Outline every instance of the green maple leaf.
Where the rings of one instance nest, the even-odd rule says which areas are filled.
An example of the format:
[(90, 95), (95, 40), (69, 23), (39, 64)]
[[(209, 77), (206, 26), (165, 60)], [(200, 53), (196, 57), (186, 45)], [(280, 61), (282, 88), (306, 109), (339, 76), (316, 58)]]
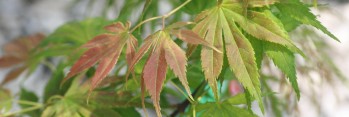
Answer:
[[(255, 52), (250, 42), (243, 33), (246, 33), (260, 40), (277, 44), (288, 49), (293, 52), (303, 54), (302, 51), (297, 48), (289, 38), (287, 31), (284, 28), (281, 22), (269, 10), (259, 11), (248, 10), (248, 17), (244, 17), (244, 9), (242, 5), (233, 1), (225, 1), (216, 7), (210, 9), (203, 12), (197, 16), (196, 20), (198, 23), (193, 30), (201, 36), (208, 42), (220, 51), (225, 50), (231, 70), (232, 70), (237, 78), (247, 90), (251, 96), (258, 101), (262, 111), (264, 111), (261, 95), (259, 76), (258, 69), (256, 61)], [(223, 54), (204, 47), (201, 52), (202, 65), (206, 79), (213, 90), (214, 93), (217, 99), (218, 95), (216, 80), (221, 72), (223, 63)], [(269, 4), (275, 3), (273, 1)]]
[(297, 81), (296, 71), (295, 62), (295, 58), (294, 53), (288, 50), (284, 47), (274, 44), (268, 43), (264, 43), (263, 46), (267, 56), (272, 59), (272, 60), (274, 63), (288, 78), (297, 95), (298, 100), (300, 97), (300, 93)]
[(293, 88), (297, 95), (297, 98), (300, 99), (300, 93), (297, 81), (295, 59), (294, 53), (282, 46), (268, 42), (266, 42), (260, 41), (252, 37), (249, 38), (253, 46), (253, 48), (257, 48), (259, 49), (255, 49), (255, 54), (257, 65), (260, 70), (261, 66), (261, 63), (263, 59), (264, 53), (270, 58), (273, 62), (288, 78)]
[(330, 32), (318, 21), (316, 17), (310, 10), (306, 5), (298, 0), (286, 0), (276, 4), (277, 8), (280, 10), (281, 14), (289, 16), (294, 19), (304, 24), (313, 26), (320, 30), (327, 35), (337, 41), (341, 41), (339, 39)]

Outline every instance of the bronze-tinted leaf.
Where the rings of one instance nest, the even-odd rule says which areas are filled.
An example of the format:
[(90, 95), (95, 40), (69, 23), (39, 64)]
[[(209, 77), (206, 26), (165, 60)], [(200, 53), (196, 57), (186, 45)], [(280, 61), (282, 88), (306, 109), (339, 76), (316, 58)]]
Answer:
[[(148, 59), (143, 69), (142, 76), (142, 83), (144, 79), (144, 84), (145, 89), (149, 91), (155, 107), (158, 116), (161, 116), (160, 110), (159, 99), (160, 93), (166, 76), (167, 64), (173, 70), (175, 74), (179, 79), (186, 90), (190, 98), (192, 99), (191, 92), (187, 82), (186, 71), (187, 59), (184, 52), (171, 38), (167, 29), (163, 31), (159, 31), (149, 36), (145, 39), (144, 43), (140, 49), (135, 55), (131, 64), (128, 70), (126, 77), (128, 77), (131, 72), (133, 72), (134, 67), (137, 63), (146, 53), (149, 49), (151, 51)], [(145, 92), (142, 85), (142, 93)], [(144, 94), (142, 96), (144, 99)]]
[(133, 36), (131, 36), (130, 39), (130, 41), (127, 41), (126, 57), (126, 59), (129, 67), (132, 63), (132, 60), (135, 56), (136, 52), (136, 48), (138, 45), (137, 39)]
[(135, 66), (144, 55), (145, 55), (152, 45), (152, 39), (154, 38), (152, 34), (151, 36), (147, 37), (144, 41), (144, 44), (142, 46), (134, 56), (131, 63), (128, 68), (128, 70), (126, 76), (126, 81), (129, 76), (131, 72), (133, 72)]
[(0, 68), (5, 68), (10, 67), (12, 66), (23, 62), (23, 60), (24, 59), (13, 56), (2, 56), (4, 57), (0, 57)]
[(84, 44), (80, 47), (81, 49), (84, 48), (89, 49), (97, 47), (101, 47), (106, 46), (112, 42), (114, 38), (110, 38), (114, 36), (111, 34), (100, 34), (102, 35), (98, 35), (91, 40)]
[(33, 35), (19, 38), (4, 45), (3, 49), (4, 53), (4, 54), (0, 59), (0, 68), (5, 68), (14, 66), (18, 66), (15, 68), (7, 74), (1, 85), (3, 85), (13, 80), (19, 76), (27, 67), (29, 62), (29, 57), (32, 50), (37, 47), (40, 42), (44, 39), (44, 35), (40, 34), (38, 34)]
[(17, 68), (16, 68), (12, 70), (7, 74), (6, 75), (4, 79), (1, 84), (2, 85), (3, 85), (13, 80), (19, 76), (26, 68), (25, 66)]
[(117, 49), (115, 50), (116, 52), (110, 55), (105, 57), (106, 58), (101, 59), (95, 73), (92, 79), (92, 82), (90, 91), (90, 93), (92, 89), (96, 88), (99, 83), (105, 78), (115, 65), (120, 55), (121, 51), (121, 49)]
[(178, 77), (188, 94), (191, 99), (195, 99), (190, 95), (191, 93), (190, 88), (189, 88), (187, 79), (186, 75), (186, 71), (187, 59), (184, 51), (175, 43), (171, 40), (167, 40), (164, 47), (165, 53), (166, 61), (171, 69), (172, 69), (175, 75), (178, 76)]
[(166, 27), (167, 30), (174, 30), (180, 28), (181, 28), (187, 25), (194, 24), (193, 22), (178, 22), (174, 23)]
[(144, 43), (138, 52), (136, 53), (128, 70), (126, 77), (127, 78), (131, 72), (133, 72), (135, 66), (138, 62), (148, 51), (149, 50), (151, 50), (150, 54), (142, 72), (142, 82), (141, 86), (143, 107), (144, 111), (144, 96), (145, 90), (148, 90), (152, 99), (154, 106), (158, 116), (160, 117), (161, 115), (160, 109), (161, 110), (159, 102), (160, 100), (160, 94), (162, 87), (164, 81), (166, 77), (167, 65), (165, 57), (165, 52), (163, 48), (164, 36), (164, 32), (160, 31), (157, 32), (149, 36), (145, 39)]
[(86, 70), (91, 67), (95, 64), (102, 58), (106, 56), (106, 52), (102, 51), (105, 50), (107, 46), (96, 46), (98, 47), (94, 47), (86, 51), (72, 67), (69, 72), (65, 79), (66, 80), (80, 73), (81, 72)]
[(148, 115), (148, 114), (146, 110), (145, 103), (145, 92), (146, 92), (144, 79), (142, 77), (141, 79), (141, 96), (142, 106), (143, 110), (147, 117)]
[(176, 31), (172, 31), (172, 33), (173, 33), (180, 39), (190, 44), (194, 44), (196, 45), (200, 44), (210, 48), (220, 53), (222, 53), (222, 52), (206, 41), (197, 34), (191, 30), (180, 30)]
[(145, 85), (146, 88), (149, 92), (153, 101), (155, 108), (156, 111), (158, 116), (161, 117), (161, 114), (160, 109), (161, 111), (160, 104), (160, 94), (166, 75), (167, 68), (167, 64), (165, 58), (165, 52), (161, 48), (157, 48), (152, 51), (144, 67), (143, 71), (142, 76), (145, 82), (144, 81)]
[(36, 34), (24, 37), (21, 37), (12, 41), (9, 43), (5, 44), (3, 50), (4, 48), (5, 55), (18, 57), (21, 58), (27, 58), (29, 56), (29, 52), (33, 49), (43, 40), (45, 36), (43, 34), (39, 33), (37, 34)]
[(116, 22), (118, 23), (114, 23), (110, 25), (104, 27), (104, 29), (110, 32), (119, 33), (120, 33), (125, 31), (125, 27), (127, 30), (129, 27), (130, 26), (126, 26), (130, 24), (128, 24), (125, 26), (120, 22)]
[(80, 47), (88, 49), (79, 59), (72, 67), (70, 71), (66, 77), (63, 82), (72, 77), (88, 69), (94, 65), (99, 62), (99, 64), (97, 67), (96, 72), (93, 77), (91, 83), (90, 92), (103, 80), (114, 67), (117, 62), (123, 48), (127, 44), (127, 55), (129, 60), (134, 54), (134, 49), (137, 45), (136, 39), (128, 32), (130, 23), (124, 25), (120, 22), (104, 27), (104, 28), (113, 34), (102, 34), (97, 36), (85, 44)]
[(5, 54), (1, 57), (0, 58), (0, 68), (5, 67), (11, 67), (11, 66), (26, 62), (29, 56), (30, 52), (33, 49), (44, 39), (44, 35), (43, 35), (39, 33), (34, 35), (33, 35), (16, 39), (4, 45), (3, 49), (4, 53)]

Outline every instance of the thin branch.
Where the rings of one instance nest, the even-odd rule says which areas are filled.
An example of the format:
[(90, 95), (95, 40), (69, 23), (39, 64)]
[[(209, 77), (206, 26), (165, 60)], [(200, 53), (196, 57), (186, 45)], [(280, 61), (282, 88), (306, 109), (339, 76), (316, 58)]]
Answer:
[[(131, 33), (141, 26), (145, 23), (158, 19), (163, 18), (163, 20), (167, 18), (173, 14), (186, 5), (190, 2), (192, 1), (190, 0), (188, 0), (182, 4), (168, 13), (164, 15), (160, 16), (153, 17), (143, 21), (138, 24), (133, 28), (130, 30), (130, 34)], [(164, 26), (164, 20), (163, 22), (163, 28)]]
[(148, 21), (152, 21), (163, 17), (161, 16), (156, 16), (158, 17), (153, 17), (148, 19), (141, 22), (132, 29), (129, 31), (132, 32), (145, 23), (150, 22)]
[(164, 18), (166, 18), (173, 14), (186, 5), (190, 2), (192, 1), (190, 0), (188, 0), (173, 10), (168, 13), (164, 15)]
[(35, 106), (42, 106), (42, 104), (34, 102), (23, 100), (17, 100), (18, 103), (21, 104)]

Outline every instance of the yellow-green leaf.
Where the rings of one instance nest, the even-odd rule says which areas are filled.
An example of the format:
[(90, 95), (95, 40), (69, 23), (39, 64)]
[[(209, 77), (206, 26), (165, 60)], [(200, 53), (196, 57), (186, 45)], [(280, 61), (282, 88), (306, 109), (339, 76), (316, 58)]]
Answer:
[[(199, 15), (199, 17), (203, 16), (207, 16), (195, 26), (193, 30), (195, 32), (202, 37), (206, 41), (220, 51), (223, 52), (223, 47), (222, 26), (219, 20), (219, 9), (215, 7), (216, 8), (213, 8), (208, 11), (206, 11)], [(215, 98), (218, 99), (218, 95), (217, 82), (216, 80), (221, 72), (223, 64), (223, 54), (213, 50), (212, 49), (207, 47), (203, 47), (201, 51), (201, 57), (202, 65), (206, 80), (207, 80), (215, 95)]]
[[(229, 5), (228, 3), (227, 7), (223, 7), (224, 13), (231, 18), (245, 31), (249, 34), (257, 38), (258, 39), (275, 43), (288, 47), (291, 51), (299, 53), (303, 55), (304, 56), (303, 52), (296, 47), (290, 39), (289, 40), (288, 34), (280, 23), (276, 22), (273, 18), (274, 16), (270, 13), (268, 11), (262, 12), (250, 11), (250, 15), (252, 16), (245, 18), (242, 14), (241, 8), (237, 5)], [(236, 7), (234, 11), (229, 7), (233, 6)]]
[(237, 78), (242, 84), (259, 103), (262, 108), (261, 90), (260, 89), (259, 75), (257, 65), (255, 61), (254, 51), (251, 44), (248, 40), (242, 33), (235, 24), (233, 20), (230, 18), (225, 16), (222, 9), (220, 13), (224, 34), (226, 53), (229, 63), (231, 69), (234, 73)]

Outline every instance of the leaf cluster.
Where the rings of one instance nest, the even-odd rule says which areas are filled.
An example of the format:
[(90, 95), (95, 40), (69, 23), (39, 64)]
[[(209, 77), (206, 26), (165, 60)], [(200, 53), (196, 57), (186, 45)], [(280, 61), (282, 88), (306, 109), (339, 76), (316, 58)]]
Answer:
[[(294, 30), (302, 24), (313, 26), (337, 41), (340, 41), (324, 27), (310, 11), (309, 6), (298, 0), (213, 0), (205, 2), (198, 0), (192, 0), (170, 1), (176, 8), (164, 15), (157, 14), (159, 4), (157, 0), (147, 0), (143, 2), (136, 0), (131, 0), (124, 3), (119, 17), (112, 21), (101, 18), (95, 18), (72, 22), (63, 25), (54, 32), (46, 37), (37, 35), (9, 43), (3, 48), (6, 54), (0, 58), (0, 67), (7, 67), (20, 63), (25, 64), (11, 71), (2, 83), (5, 84), (17, 77), (23, 71), (28, 68), (32, 72), (41, 64), (49, 68), (52, 73), (44, 91), (43, 104), (38, 101), (38, 97), (32, 92), (22, 89), (20, 97), (23, 114), (46, 117), (51, 116), (128, 116), (132, 113), (136, 116), (141, 116), (135, 108), (143, 108), (146, 115), (146, 108), (152, 108), (151, 100), (156, 112), (157, 116), (168, 115), (162, 108), (175, 110), (170, 116), (183, 115), (198, 116), (243, 117), (256, 116), (251, 109), (251, 104), (254, 100), (258, 102), (260, 109), (264, 114), (263, 93), (272, 91), (266, 82), (267, 78), (261, 73), (264, 60), (270, 60), (284, 73), (296, 94), (296, 99), (300, 99), (301, 95), (297, 80), (297, 67), (295, 58), (298, 54), (303, 57), (308, 57), (289, 36), (289, 32)], [(232, 97), (225, 88), (225, 83), (231, 80), (237, 80), (245, 91)], [(134, 26), (128, 21), (135, 7), (139, 6), (144, 3), (141, 14)], [(8, 101), (8, 91), (4, 89), (0, 93), (1, 97), (0, 106), (4, 105), (4, 110), (8, 111), (10, 107)], [(189, 15), (192, 22), (180, 21), (184, 14)], [(185, 101), (177, 105), (171, 104), (172, 98)], [(146, 34), (146, 23), (150, 23), (152, 34)], [(116, 2), (109, 0), (105, 12)], [(264, 96), (268, 99), (275, 100), (274, 94)], [(158, 23), (159, 18), (162, 22), (162, 28), (157, 30)], [(275, 111), (280, 103), (271, 106)], [(279, 112), (275, 116), (282, 116)], [(146, 35), (144, 40), (141, 35)], [(145, 99), (150, 97), (151, 101)], [(68, 68), (70, 72), (65, 72)], [(9, 116), (14, 114), (5, 114)]]

